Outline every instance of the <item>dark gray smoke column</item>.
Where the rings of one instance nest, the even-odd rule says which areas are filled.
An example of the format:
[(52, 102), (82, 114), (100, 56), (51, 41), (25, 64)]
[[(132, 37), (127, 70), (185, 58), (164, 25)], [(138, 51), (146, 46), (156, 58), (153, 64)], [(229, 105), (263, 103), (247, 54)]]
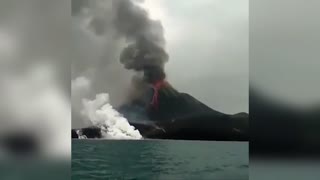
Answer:
[(136, 71), (143, 71), (145, 80), (150, 83), (153, 83), (159, 80), (163, 80), (165, 77), (164, 69), (164, 65), (168, 60), (168, 55), (165, 50), (165, 46), (164, 31), (162, 25), (160, 21), (150, 19), (148, 14), (146, 10), (135, 4), (129, 0), (113, 0), (113, 7), (116, 12), (114, 19), (114, 23), (116, 28), (119, 32), (125, 36), (129, 44), (122, 52), (120, 58), (120, 62), (128, 69), (132, 69)]

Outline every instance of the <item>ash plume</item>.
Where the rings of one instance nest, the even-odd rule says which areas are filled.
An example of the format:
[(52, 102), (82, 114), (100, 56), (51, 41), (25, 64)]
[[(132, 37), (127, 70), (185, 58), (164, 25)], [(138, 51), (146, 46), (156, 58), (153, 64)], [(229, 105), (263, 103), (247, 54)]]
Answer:
[(168, 55), (165, 50), (165, 44), (164, 31), (161, 22), (157, 20), (150, 19), (148, 14), (146, 10), (141, 7), (137, 5), (132, 1), (128, 0), (122, 0), (118, 1), (114, 1), (114, 7), (117, 11), (114, 23), (119, 32), (123, 33), (128, 41), (131, 43), (125, 48), (123, 50), (120, 57), (120, 62), (128, 69), (132, 69), (136, 71), (143, 71), (147, 82), (152, 82), (157, 80), (161, 80), (165, 78), (164, 68), (164, 64), (168, 61)]
[(141, 1), (129, 0), (119, 0), (103, 1), (99, 0), (83, 1), (73, 0), (72, 5), (74, 46), (75, 50), (75, 57), (72, 63), (72, 76), (73, 82), (80, 77), (84, 77), (90, 81), (90, 86), (86, 93), (79, 93), (72, 89), (72, 94), (86, 94), (83, 96), (73, 98), (73, 117), (78, 117), (80, 109), (75, 107), (82, 98), (92, 98), (97, 94), (107, 92), (110, 96), (111, 103), (116, 107), (131, 100), (146, 90), (149, 84), (165, 78), (164, 64), (168, 61), (169, 57), (165, 50), (165, 45), (164, 30), (160, 21), (151, 19), (147, 11), (140, 6)]

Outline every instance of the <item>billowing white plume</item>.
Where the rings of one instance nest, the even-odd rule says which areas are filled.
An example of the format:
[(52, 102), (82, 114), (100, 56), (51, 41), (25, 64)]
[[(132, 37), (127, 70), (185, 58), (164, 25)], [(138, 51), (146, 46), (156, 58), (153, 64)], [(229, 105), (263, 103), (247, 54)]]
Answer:
[(109, 102), (109, 95), (105, 93), (95, 95), (97, 98), (93, 100), (83, 99), (83, 107), (82, 114), (89, 119), (94, 126), (100, 127), (102, 132), (102, 136), (106, 139), (141, 139), (142, 137), (139, 131), (132, 126), (128, 123), (127, 119), (114, 109)]

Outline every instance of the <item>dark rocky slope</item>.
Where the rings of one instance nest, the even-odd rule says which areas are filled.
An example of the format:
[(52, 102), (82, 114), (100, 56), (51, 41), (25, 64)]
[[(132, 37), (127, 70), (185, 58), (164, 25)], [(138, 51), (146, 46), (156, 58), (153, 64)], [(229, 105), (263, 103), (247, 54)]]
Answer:
[[(212, 109), (207, 106), (188, 94), (179, 92), (167, 84), (167, 85), (155, 90), (153, 88), (151, 104), (149, 100), (145, 101), (146, 97), (141, 98), (141, 101), (138, 100), (126, 105), (119, 107), (119, 111), (128, 119), (130, 124), (137, 128), (144, 138), (167, 139), (201, 140), (210, 140), (243, 141), (248, 140), (248, 113), (240, 113), (232, 115), (225, 114)], [(148, 121), (139, 121), (139, 119), (133, 120), (132, 113), (137, 117), (145, 117)], [(140, 112), (136, 111), (140, 108)], [(157, 102), (155, 103), (155, 98)]]

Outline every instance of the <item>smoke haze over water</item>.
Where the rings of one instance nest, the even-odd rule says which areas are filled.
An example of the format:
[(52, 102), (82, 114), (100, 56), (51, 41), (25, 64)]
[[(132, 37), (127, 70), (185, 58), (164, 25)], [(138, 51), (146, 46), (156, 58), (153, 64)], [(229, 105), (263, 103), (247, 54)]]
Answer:
[(42, 156), (55, 159), (58, 157), (70, 157), (71, 150), (70, 139), (71, 118), (70, 87), (70, 64), (69, 45), (70, 29), (68, 11), (71, 7), (67, 1), (59, 0), (55, 1), (41, 0), (18, 1), (14, 0), (0, 2), (0, 110), (0, 150), (9, 151), (6, 157), (10, 157), (13, 153), (8, 150), (10, 146), (2, 146), (2, 140), (19, 137), (21, 141), (32, 142), (34, 146), (30, 146), (30, 152), (37, 157)]

